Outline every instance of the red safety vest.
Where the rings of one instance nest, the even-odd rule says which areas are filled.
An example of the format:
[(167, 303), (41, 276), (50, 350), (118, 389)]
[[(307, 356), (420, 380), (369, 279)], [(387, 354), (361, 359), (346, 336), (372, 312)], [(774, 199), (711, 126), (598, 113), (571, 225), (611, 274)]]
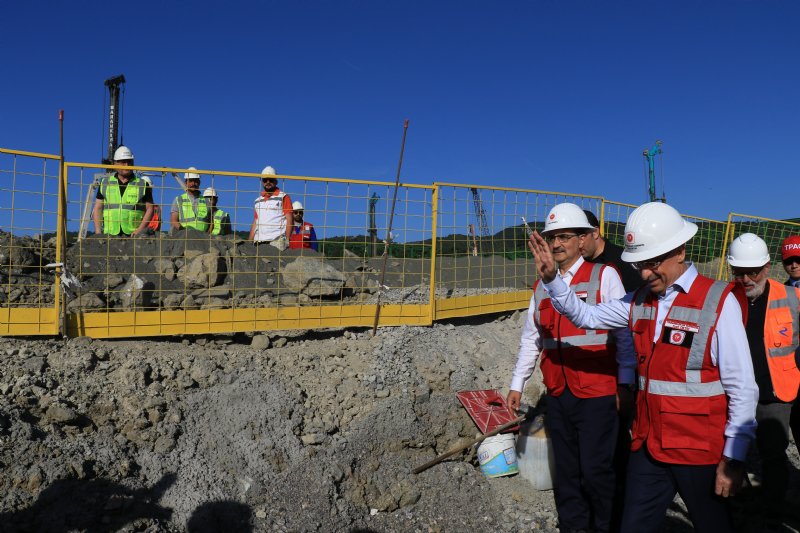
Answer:
[(732, 284), (714, 280), (698, 275), (687, 294), (682, 292), (677, 295), (664, 321), (659, 339), (653, 343), (658, 306), (657, 299), (645, 286), (637, 290), (632, 301), (629, 323), (638, 360), (639, 394), (631, 448), (636, 452), (646, 441), (647, 449), (654, 459), (667, 463), (699, 465), (716, 464), (721, 460), (724, 443), (724, 430), (727, 419), (727, 398), (721, 382), (718, 368), (711, 363), (710, 350), (713, 335), (725, 298), (733, 288)]
[(791, 402), (795, 400), (800, 384), (800, 371), (798, 371), (795, 359), (795, 351), (798, 347), (798, 321), (800, 290), (768, 279), (769, 287), (768, 301), (764, 327), (765, 351), (774, 392), (776, 397), (783, 402)]
[(296, 226), (292, 231), (289, 241), (289, 248), (294, 249), (311, 248), (311, 232), (313, 225), (308, 222), (303, 222), (301, 226), (300, 231), (296, 231)]
[[(535, 298), (538, 305), (534, 313), (534, 319), (540, 330), (542, 341), (541, 368), (548, 393), (554, 396), (560, 396), (568, 384), (571, 393), (580, 398), (591, 398), (616, 394), (617, 377), (616, 346), (607, 330), (590, 330), (579, 328), (556, 311), (541, 282), (537, 281), (534, 286)], [(572, 278), (570, 285), (577, 295), (591, 305), (595, 305), (601, 301), (600, 290), (601, 277), (606, 265), (584, 262)]]

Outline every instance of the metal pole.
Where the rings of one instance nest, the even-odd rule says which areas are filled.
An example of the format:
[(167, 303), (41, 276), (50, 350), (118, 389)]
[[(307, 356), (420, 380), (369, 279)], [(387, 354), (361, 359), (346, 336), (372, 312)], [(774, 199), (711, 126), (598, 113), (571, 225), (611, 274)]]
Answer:
[(391, 207), (390, 216), (384, 248), (380, 282), (373, 328), (372, 335), (376, 335), (381, 309), (381, 292), (384, 286), (386, 268), (388, 257), (389, 246), (391, 242), (391, 233), (400, 178), (405, 144), (409, 120), (405, 119), (399, 159)]
[(60, 142), (59, 175), (57, 231), (56, 252), (56, 261), (62, 265), (55, 269), (55, 284), (54, 303), (59, 314), (58, 334), (65, 335), (66, 299), (61, 287), (61, 279), (62, 275), (65, 270), (66, 229), (66, 177), (64, 159), (64, 132), (63, 128), (64, 114), (64, 110), (59, 110), (59, 132)]

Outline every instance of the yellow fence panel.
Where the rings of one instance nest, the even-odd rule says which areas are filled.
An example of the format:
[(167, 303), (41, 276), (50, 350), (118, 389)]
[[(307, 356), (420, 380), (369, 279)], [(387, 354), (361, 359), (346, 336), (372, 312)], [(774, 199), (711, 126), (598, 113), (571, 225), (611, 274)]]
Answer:
[(603, 198), (523, 189), (488, 187), (437, 182), (437, 235), (435, 319), (439, 319), (507, 311), (528, 308), (532, 286), (537, 277), (534, 259), (527, 247), (527, 235), (523, 226), (523, 217), (533, 229), (541, 231), (546, 216), (552, 207), (562, 202), (572, 202), (599, 214)]
[(57, 310), (59, 294), (55, 281), (54, 268), (46, 266), (57, 262), (58, 231), (59, 181), (60, 158), (55, 155), (0, 149), (0, 268), (0, 335), (54, 335), (58, 333), (59, 317)]
[[(119, 229), (106, 216), (107, 169), (100, 165), (66, 164), (69, 195), (67, 266), (81, 281), (80, 293), (68, 305), (67, 327), (70, 334), (98, 337), (118, 337), (372, 325), (378, 300), (382, 305), (380, 325), (431, 324), (430, 285), (433, 253), (432, 214), (434, 187), (403, 184), (399, 187), (383, 283), (381, 277), (394, 183), (293, 176), (277, 176), (278, 190), (287, 196), (276, 201), (274, 211), (258, 211), (263, 220), (256, 220), (256, 201), (271, 183), (259, 174), (153, 167), (129, 167), (140, 177), (151, 181), (152, 203), (159, 206), (162, 224), (133, 237), (105, 233)], [(219, 230), (185, 220), (205, 217), (203, 210), (211, 209), (220, 221)], [(281, 222), (290, 228), (289, 240), (281, 239)], [(199, 183), (183, 181), (188, 171), (199, 177)], [(205, 194), (213, 195), (214, 205), (206, 204)], [(302, 222), (294, 213), (302, 211)]]
[(769, 251), (771, 260), (770, 278), (784, 280), (788, 277), (782, 266), (781, 243), (787, 237), (794, 235), (800, 235), (800, 223), (793, 221), (785, 221), (750, 215), (735, 213), (730, 213), (728, 217), (728, 228), (720, 256), (720, 261), (717, 275), (721, 279), (730, 279), (730, 271), (726, 259), (728, 248), (735, 238), (744, 233), (753, 233), (765, 240)]

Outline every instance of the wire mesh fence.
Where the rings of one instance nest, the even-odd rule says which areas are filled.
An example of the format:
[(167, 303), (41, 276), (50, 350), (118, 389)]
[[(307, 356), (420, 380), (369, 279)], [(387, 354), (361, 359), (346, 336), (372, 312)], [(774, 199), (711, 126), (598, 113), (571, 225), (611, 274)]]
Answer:
[(0, 150), (0, 196), (3, 200), (0, 204), (0, 334), (51, 334), (57, 332), (56, 295), (54, 267), (44, 268), (56, 263), (58, 207), (59, 203), (59, 172), (60, 160), (58, 156), (10, 150)]
[[(52, 334), (58, 332), (58, 294), (52, 267), (63, 245), (66, 270), (77, 282), (67, 294), (66, 334), (105, 337), (206, 333), (345, 326), (371, 326), (380, 303), (380, 325), (430, 324), (433, 320), (526, 308), (536, 276), (535, 264), (527, 248), (524, 221), (540, 232), (549, 210), (561, 202), (572, 202), (597, 215), (607, 240), (623, 246), (625, 221), (636, 206), (592, 196), (533, 190), (444, 183), (399, 186), (392, 216), (393, 183), (387, 182), (154, 167), (110, 167), (84, 163), (65, 163), (65, 216), (59, 220), (59, 158), (51, 155), (0, 149), (0, 191), (7, 200), (0, 205), (0, 335)], [(800, 233), (800, 224), (732, 213), (726, 223), (687, 215), (700, 229), (686, 249), (702, 274), (727, 279), (725, 252), (733, 237), (748, 230), (763, 237), (773, 251), (773, 276), (780, 277), (780, 241), (788, 235)]]

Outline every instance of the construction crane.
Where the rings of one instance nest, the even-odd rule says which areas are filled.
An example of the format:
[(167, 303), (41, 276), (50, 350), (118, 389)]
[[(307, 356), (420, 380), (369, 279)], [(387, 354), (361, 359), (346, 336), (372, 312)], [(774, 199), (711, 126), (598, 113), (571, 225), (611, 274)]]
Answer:
[(474, 187), (470, 188), (472, 195), (475, 213), (478, 223), (479, 233), (482, 238), (490, 236), (490, 232), (485, 211), (482, 205), (482, 201), (478, 189)]
[(104, 85), (108, 88), (109, 92), (108, 126), (107, 135), (107, 157), (101, 161), (104, 164), (112, 164), (114, 152), (119, 145), (119, 123), (121, 114), (120, 99), (120, 94), (122, 86), (126, 81), (124, 75), (118, 75), (105, 80)]
[(648, 190), (649, 198), (651, 202), (659, 201), (666, 204), (666, 200), (663, 188), (663, 173), (662, 176), (662, 197), (658, 198), (656, 193), (655, 172), (655, 158), (663, 153), (661, 148), (663, 144), (661, 140), (657, 140), (651, 149), (646, 149), (642, 152), (646, 162), (646, 169), (648, 184)]

